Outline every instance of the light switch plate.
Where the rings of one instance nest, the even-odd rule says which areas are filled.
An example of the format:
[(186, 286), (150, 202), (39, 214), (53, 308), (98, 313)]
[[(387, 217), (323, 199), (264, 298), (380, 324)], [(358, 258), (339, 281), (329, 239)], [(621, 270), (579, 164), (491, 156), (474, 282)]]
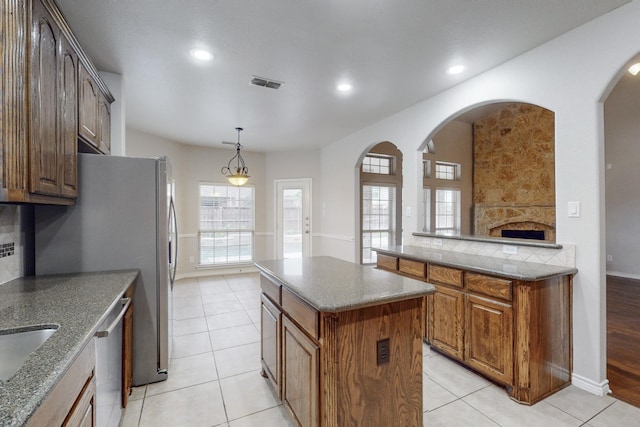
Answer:
[(568, 202), (568, 217), (580, 217), (580, 202)]

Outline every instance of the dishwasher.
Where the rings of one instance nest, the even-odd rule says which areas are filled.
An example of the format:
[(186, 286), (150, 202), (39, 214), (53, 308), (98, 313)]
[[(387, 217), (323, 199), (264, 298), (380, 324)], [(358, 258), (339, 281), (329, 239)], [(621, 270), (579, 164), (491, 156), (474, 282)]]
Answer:
[(118, 427), (122, 413), (122, 380), (123, 372), (122, 357), (123, 335), (123, 317), (131, 303), (131, 298), (122, 298), (117, 305), (113, 308), (96, 333), (96, 366), (95, 370), (96, 382), (96, 427)]

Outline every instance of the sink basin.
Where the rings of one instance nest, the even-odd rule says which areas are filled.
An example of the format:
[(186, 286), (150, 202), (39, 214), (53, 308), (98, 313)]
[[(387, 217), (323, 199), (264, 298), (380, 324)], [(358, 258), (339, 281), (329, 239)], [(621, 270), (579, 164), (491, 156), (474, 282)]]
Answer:
[(17, 372), (26, 360), (30, 354), (43, 344), (57, 329), (56, 327), (46, 326), (35, 330), (32, 328), (9, 332), (0, 331), (0, 380), (7, 380)]

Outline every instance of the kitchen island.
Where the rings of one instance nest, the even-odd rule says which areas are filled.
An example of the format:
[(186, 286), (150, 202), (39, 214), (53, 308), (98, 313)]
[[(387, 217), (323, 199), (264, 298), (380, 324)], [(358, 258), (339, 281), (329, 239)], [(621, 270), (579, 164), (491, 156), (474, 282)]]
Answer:
[(254, 263), (261, 273), (261, 343), (263, 374), (273, 386), (275, 392), (300, 426), (422, 425), (422, 345), (423, 301), (425, 296), (435, 291), (432, 285), (368, 266), (362, 266), (330, 257), (312, 257), (308, 258), (264, 261)]
[[(72, 395), (77, 388), (84, 393), (91, 384), (95, 362), (95, 353), (93, 343), (94, 334), (109, 312), (119, 303), (120, 299), (134, 285), (139, 273), (136, 269), (123, 271), (58, 275), (19, 278), (0, 285), (0, 335), (27, 330), (36, 330), (45, 327), (56, 329), (52, 336), (33, 352), (13, 375), (0, 383), (0, 426), (53, 426), (63, 424), (54, 420), (67, 417), (66, 408), (56, 402), (47, 401), (57, 388), (73, 402), (77, 395)], [(81, 372), (90, 376), (90, 380), (85, 384), (87, 379), (75, 374)]]

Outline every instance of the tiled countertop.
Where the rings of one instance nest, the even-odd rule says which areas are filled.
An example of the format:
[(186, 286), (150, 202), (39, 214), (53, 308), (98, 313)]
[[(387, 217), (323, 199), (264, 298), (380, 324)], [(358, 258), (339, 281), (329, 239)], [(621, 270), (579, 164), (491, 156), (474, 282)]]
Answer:
[(380, 254), (409, 259), (424, 262), (432, 262), (440, 265), (463, 269), (521, 281), (535, 281), (558, 276), (575, 274), (579, 271), (575, 268), (520, 261), (449, 251), (442, 251), (413, 246), (394, 246), (387, 249), (372, 248)]
[(59, 328), (43, 345), (33, 352), (14, 376), (0, 383), (0, 426), (22, 426), (35, 411), (72, 363), (81, 350), (92, 338), (109, 311), (115, 307), (123, 293), (138, 276), (138, 270), (29, 277), (20, 278), (0, 285), (0, 333), (37, 325), (55, 325)]
[(323, 312), (338, 312), (420, 297), (436, 291), (433, 285), (368, 266), (360, 265), (330, 257), (310, 257), (306, 258), (262, 261), (254, 263), (259, 270), (277, 281), (317, 310)]

